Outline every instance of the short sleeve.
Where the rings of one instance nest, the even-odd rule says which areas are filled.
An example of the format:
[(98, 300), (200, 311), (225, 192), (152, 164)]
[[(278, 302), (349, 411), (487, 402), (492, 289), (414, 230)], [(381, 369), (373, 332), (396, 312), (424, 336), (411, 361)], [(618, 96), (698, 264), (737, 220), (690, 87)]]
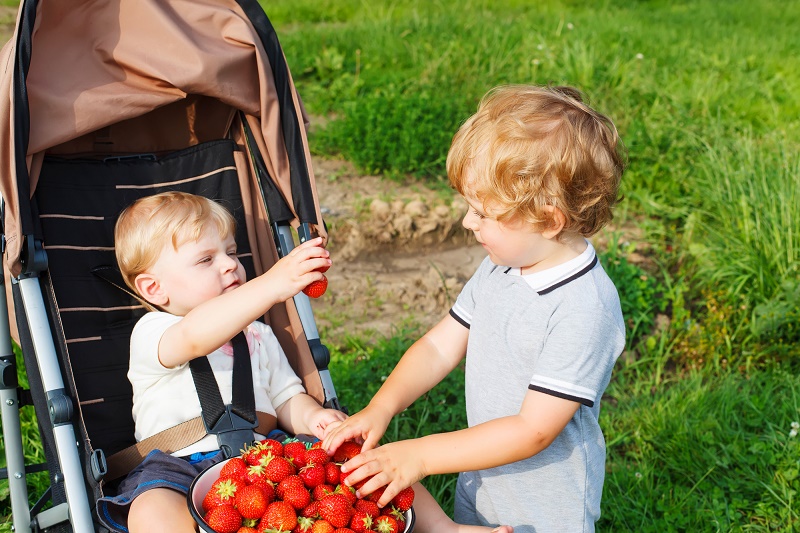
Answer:
[(258, 330), (260, 339), (261, 349), (259, 356), (259, 362), (260, 386), (265, 389), (273, 407), (277, 408), (292, 397), (305, 391), (301, 381), (290, 365), (278, 340), (269, 326), (255, 321), (254, 325)]
[(603, 311), (596, 312), (580, 311), (573, 308), (571, 312), (564, 312), (554, 315), (545, 339), (543, 349), (535, 366), (529, 389), (578, 402), (592, 408), (598, 402), (610, 379), (612, 369), (624, 346), (624, 332), (611, 314)]
[(175, 370), (166, 368), (161, 364), (158, 355), (159, 343), (165, 331), (170, 327), (180, 321), (182, 317), (162, 312), (151, 312), (144, 315), (136, 324), (130, 337), (130, 365), (128, 375), (130, 382), (140, 383), (145, 387), (154, 382), (164, 375)]
[(473, 313), (475, 309), (476, 303), (479, 299), (484, 282), (493, 271), (498, 268), (487, 256), (482, 262), (476, 271), (464, 286), (449, 313), (453, 318), (465, 327), (469, 329), (472, 323)]

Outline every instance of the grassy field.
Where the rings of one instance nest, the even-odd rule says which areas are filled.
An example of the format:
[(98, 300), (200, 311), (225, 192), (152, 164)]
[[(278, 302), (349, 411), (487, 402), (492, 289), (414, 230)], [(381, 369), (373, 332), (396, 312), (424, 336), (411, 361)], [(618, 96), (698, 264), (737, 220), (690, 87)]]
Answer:
[[(417, 178), (435, 186), (445, 186), (443, 162), (453, 133), (489, 88), (504, 83), (570, 84), (582, 89), (592, 104), (615, 119), (626, 146), (629, 166), (622, 184), (625, 197), (600, 257), (618, 286), (629, 327), (629, 343), (607, 392), (601, 418), (609, 448), (600, 531), (792, 531), (800, 527), (800, 446), (796, 435), (800, 412), (800, 298), (800, 92), (800, 40), (783, 30), (800, 22), (800, 5), (778, 2), (640, 2), (498, 1), (306, 2), (301, 0), (267, 5), (310, 113), (327, 118), (327, 125), (312, 137), (312, 148), (320, 153), (346, 157), (365, 171), (382, 173), (389, 179)], [(355, 410), (365, 404), (403, 351), (421, 331), (407, 331), (377, 343), (355, 338), (335, 350), (335, 382), (347, 384), (340, 394)], [(401, 416), (388, 439), (420, 435), (464, 426), (460, 372)], [(446, 509), (452, 505), (452, 475), (427, 481)], [(633, 253), (646, 256), (645, 263), (629, 261)]]
[[(604, 399), (601, 421), (609, 448), (600, 531), (796, 531), (800, 526), (800, 251), (800, 41), (791, 29), (800, 23), (800, 3), (771, 1), (633, 1), (602, 2), (495, 0), (274, 0), (263, 3), (275, 26), (307, 109), (327, 124), (314, 130), (311, 148), (320, 154), (346, 158), (365, 171), (383, 173), (387, 179), (414, 179), (445, 188), (443, 163), (452, 135), (489, 88), (504, 83), (570, 84), (582, 89), (592, 104), (615, 119), (629, 154), (621, 204), (600, 257), (619, 289), (629, 329), (628, 344)], [(332, 348), (334, 380), (351, 413), (363, 406), (420, 331), (411, 328), (383, 340), (355, 338)], [(463, 427), (462, 375), (457, 369), (445, 382), (396, 419), (386, 436), (391, 440)], [(446, 509), (452, 508), (453, 475), (426, 481)], [(9, 501), (0, 484), (0, 516)], [(646, 262), (630, 261), (633, 253), (646, 257)]]

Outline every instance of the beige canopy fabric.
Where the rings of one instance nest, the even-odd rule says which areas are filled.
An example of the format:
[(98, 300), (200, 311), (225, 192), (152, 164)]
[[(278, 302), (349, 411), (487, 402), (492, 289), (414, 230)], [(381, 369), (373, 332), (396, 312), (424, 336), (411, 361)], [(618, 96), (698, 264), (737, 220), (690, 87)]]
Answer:
[[(39, 2), (32, 39), (31, 63), (27, 81), (30, 115), (30, 131), (26, 165), (31, 176), (31, 194), (35, 188), (38, 167), (45, 153), (74, 154), (104, 146), (116, 154), (125, 153), (126, 145), (142, 149), (138, 141), (149, 139), (149, 151), (166, 152), (207, 140), (232, 122), (232, 109), (244, 112), (260, 129), (254, 132), (257, 144), (262, 148), (267, 168), (291, 208), (292, 204), (289, 162), (281, 128), (280, 109), (270, 65), (258, 35), (239, 5), (233, 0), (86, 0), (66, 2)], [(21, 242), (15, 154), (14, 116), (25, 111), (14, 99), (13, 90), (17, 33), (0, 52), (0, 125), (0, 183), (5, 201), (6, 264), (13, 276), (20, 273)], [(325, 238), (304, 126), (300, 128), (318, 222), (313, 228)], [(138, 118), (157, 111), (164, 116), (154, 132), (151, 120), (147, 130)], [(306, 122), (306, 114), (290, 78), (293, 101), (297, 116)], [(190, 124), (189, 130), (172, 133), (169, 127), (179, 119)]]
[[(26, 4), (21, 3), (15, 35), (0, 51), (0, 192), (5, 202), (6, 268), (13, 277), (22, 273), (23, 240), (15, 149), (22, 140), (15, 138), (15, 117), (30, 113), (30, 130), (25, 164), (30, 178), (30, 195), (35, 191), (37, 179), (46, 153), (66, 157), (97, 157), (135, 153), (165, 154), (226, 136), (245, 147), (244, 123), (248, 124), (269, 173), (295, 216), (292, 225), (309, 222), (315, 232), (327, 239), (321, 217), (306, 136), (307, 117), (290, 76), (288, 82), (303, 151), (294, 160), (305, 161), (316, 220), (300, 221), (293, 206), (290, 157), (285, 144), (279, 96), (268, 55), (252, 22), (235, 0), (77, 0), (38, 3), (32, 34), (30, 67), (26, 85), (29, 105), (15, 101), (14, 90), (18, 35)], [(322, 401), (325, 395), (292, 300), (272, 308), (266, 317), (282, 344), (290, 361), (312, 396)], [(269, 268), (277, 259), (253, 165), (241, 152), (237, 162), (248, 225), (257, 275)], [(14, 314), (10, 315), (12, 335), (17, 338)]]

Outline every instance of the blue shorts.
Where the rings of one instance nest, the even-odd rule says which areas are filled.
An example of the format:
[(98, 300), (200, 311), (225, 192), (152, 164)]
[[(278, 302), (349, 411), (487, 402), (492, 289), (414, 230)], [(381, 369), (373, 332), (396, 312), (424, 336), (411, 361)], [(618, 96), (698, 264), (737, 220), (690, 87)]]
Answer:
[(204, 454), (194, 454), (188, 457), (177, 457), (154, 450), (120, 482), (116, 496), (107, 496), (98, 500), (97, 505), (98, 518), (110, 531), (118, 533), (128, 533), (127, 521), (130, 505), (136, 497), (149, 490), (157, 488), (168, 488), (186, 495), (193, 480), (204, 470), (223, 460), (223, 453), (215, 451)]

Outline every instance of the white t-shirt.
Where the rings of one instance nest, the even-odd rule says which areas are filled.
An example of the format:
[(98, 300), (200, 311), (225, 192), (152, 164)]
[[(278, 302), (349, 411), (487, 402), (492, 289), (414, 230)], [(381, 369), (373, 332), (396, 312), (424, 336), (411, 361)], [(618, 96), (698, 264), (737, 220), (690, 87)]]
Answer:
[[(201, 408), (188, 362), (173, 368), (165, 368), (158, 359), (158, 346), (163, 333), (172, 325), (184, 318), (162, 312), (151, 312), (142, 317), (134, 328), (131, 337), (130, 363), (128, 377), (133, 389), (133, 418), (135, 422), (135, 437), (138, 442), (162, 431), (201, 415)], [(251, 349), (251, 364), (254, 386), (256, 411), (276, 415), (276, 408), (295, 395), (305, 392), (301, 382), (291, 367), (278, 341), (270, 327), (260, 322), (253, 322), (247, 329), (248, 344)], [(229, 346), (213, 351), (208, 358), (218, 384), (223, 403), (231, 403), (233, 358)], [(219, 449), (216, 436), (209, 435), (201, 440), (172, 454), (178, 456)]]

